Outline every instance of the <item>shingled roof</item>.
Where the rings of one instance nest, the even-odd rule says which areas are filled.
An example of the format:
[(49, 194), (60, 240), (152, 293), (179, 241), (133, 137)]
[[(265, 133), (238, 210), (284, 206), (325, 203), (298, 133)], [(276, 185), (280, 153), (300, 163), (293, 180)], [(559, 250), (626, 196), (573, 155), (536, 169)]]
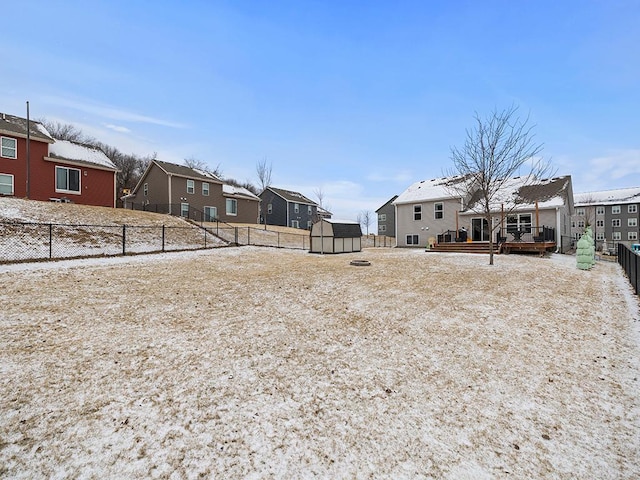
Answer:
[(22, 138), (27, 138), (27, 123), (29, 124), (29, 135), (31, 139), (48, 143), (53, 143), (54, 140), (44, 126), (39, 122), (31, 120), (28, 123), (26, 118), (19, 117), (0, 112), (0, 133)]
[(268, 187), (269, 191), (270, 190), (284, 199), (288, 202), (303, 204), (309, 204), (307, 205), (317, 206), (317, 202), (314, 202), (298, 192), (281, 189), (272, 187)]
[(209, 181), (214, 181), (222, 183), (221, 179), (212, 173), (197, 169), (182, 165), (175, 164), (158, 160), (153, 161), (164, 171), (169, 174), (175, 175), (191, 179), (195, 179)]

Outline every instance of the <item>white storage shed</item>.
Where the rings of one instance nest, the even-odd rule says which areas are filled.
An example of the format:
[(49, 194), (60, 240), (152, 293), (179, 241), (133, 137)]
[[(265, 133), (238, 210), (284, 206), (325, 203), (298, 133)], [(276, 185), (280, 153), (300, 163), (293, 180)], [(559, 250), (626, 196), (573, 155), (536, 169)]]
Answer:
[(347, 221), (328, 219), (323, 219), (313, 224), (311, 232), (311, 253), (340, 253), (357, 252), (361, 251), (361, 242), (362, 232), (359, 223), (351, 221)]

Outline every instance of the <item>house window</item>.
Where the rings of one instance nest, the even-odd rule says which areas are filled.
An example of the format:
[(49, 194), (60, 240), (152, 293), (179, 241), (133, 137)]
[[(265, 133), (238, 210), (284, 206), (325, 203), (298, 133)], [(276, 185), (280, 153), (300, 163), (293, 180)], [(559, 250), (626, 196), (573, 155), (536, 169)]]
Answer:
[(638, 223), (638, 219), (634, 217), (632, 218), (628, 218), (628, 226), (631, 227), (637, 227)]
[(5, 195), (14, 195), (14, 176), (9, 174), (0, 174), (0, 194)]
[(576, 208), (575, 213), (575, 215), (580, 216), (585, 216), (585, 209), (583, 208)]
[(188, 217), (190, 208), (189, 207), (189, 203), (181, 203), (181, 216), (184, 217)]
[(604, 220), (600, 219), (598, 220), (596, 220), (596, 227), (604, 227)]
[(571, 222), (571, 227), (574, 228), (576, 228), (576, 222), (574, 221)]
[(628, 206), (628, 213), (637, 213), (637, 204), (631, 204), (629, 205)]
[(420, 205), (414, 205), (413, 208), (413, 215), (414, 221), (416, 221), (421, 220), (422, 206)]
[(621, 239), (621, 232), (613, 232), (613, 240), (616, 241), (620, 241)]
[(619, 219), (612, 219), (612, 227), (620, 227), (621, 225), (621, 220)]
[(80, 193), (80, 170), (78, 169), (55, 166), (56, 174), (56, 192), (73, 193)]
[[(531, 233), (532, 219), (531, 214), (518, 214), (516, 215), (511, 215), (507, 217), (507, 232), (512, 233), (518, 231), (523, 231), (527, 233)], [(584, 227), (584, 221), (578, 221), (578, 228), (582, 222), (582, 227)]]
[(233, 215), (233, 216), (237, 215), (237, 200), (235, 199), (226, 199), (226, 214), (229, 215)]
[(605, 239), (604, 234), (604, 232), (600, 232), (596, 233), (596, 240), (601, 241), (603, 241)]
[(418, 239), (418, 235), (407, 235), (406, 237), (406, 241), (407, 245), (418, 245), (419, 241)]
[(386, 225), (379, 225), (379, 232), (386, 232)]
[(311, 229), (312, 227), (312, 221), (310, 220), (308, 221), (307, 222), (307, 229)]
[(577, 225), (578, 228), (584, 228), (585, 226), (585, 221), (583, 220), (578, 220)]
[(599, 206), (597, 207), (596, 208), (596, 215), (603, 215), (605, 214), (605, 210), (604, 206)]
[(312, 214), (312, 206), (308, 206), (308, 215), (311, 216)]
[(294, 203), (294, 213), (299, 213), (299, 205), (298, 203)]
[(7, 158), (17, 159), (17, 140), (12, 138), (5, 137), (1, 137), (1, 143), (0, 156)]
[(193, 180), (187, 180), (187, 193), (190, 194), (194, 194), (195, 192), (195, 181)]
[(621, 209), (620, 205), (615, 205), (613, 206), (612, 207), (612, 214), (619, 214), (621, 213)]
[(205, 182), (203, 182), (202, 185), (202, 195), (205, 196), (209, 196), (209, 183)]
[(143, 188), (143, 195), (146, 196), (148, 195), (148, 183), (144, 183)]
[(208, 222), (212, 222), (217, 220), (217, 207), (208, 206), (204, 206), (204, 221)]
[(379, 214), (378, 217), (378, 221), (381, 222), (385, 222), (386, 220), (386, 214)]
[(444, 207), (443, 203), (435, 203), (434, 206), (434, 218), (437, 219), (443, 219), (444, 215)]
[(631, 231), (633, 232), (628, 232), (628, 240), (637, 240), (638, 238), (638, 232), (636, 231)]
[(299, 228), (299, 221), (297, 220), (292, 220), (291, 223), (291, 227), (295, 228)]
[(267, 212), (268, 214), (272, 214), (273, 210), (273, 207), (271, 203), (269, 204), (268, 204), (267, 208)]

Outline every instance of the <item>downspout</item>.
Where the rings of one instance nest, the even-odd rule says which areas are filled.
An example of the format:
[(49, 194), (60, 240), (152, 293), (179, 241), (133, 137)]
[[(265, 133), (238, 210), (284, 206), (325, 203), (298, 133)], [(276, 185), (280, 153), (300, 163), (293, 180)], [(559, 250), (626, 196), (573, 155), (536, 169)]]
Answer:
[(168, 211), (169, 215), (172, 215), (172, 176), (169, 172), (167, 175), (168, 181), (168, 204), (169, 202)]
[(564, 252), (561, 252), (562, 242), (562, 236), (560, 230), (560, 224), (561, 226), (560, 218), (561, 216), (559, 207), (556, 207), (556, 229), (557, 233), (556, 246), (556, 252), (558, 252), (562, 253)]
[(30, 127), (29, 104), (29, 100), (26, 103), (27, 118), (26, 131), (27, 135), (26, 144), (26, 198), (30, 200)]
[(117, 204), (117, 173), (118, 172), (114, 171), (114, 189), (113, 204), (113, 208), (116, 208)]
[(394, 204), (394, 211), (395, 211), (394, 215), (394, 219), (395, 227), (394, 225), (395, 231), (395, 246), (397, 249), (398, 245), (398, 232), (399, 234), (398, 227), (398, 206)]

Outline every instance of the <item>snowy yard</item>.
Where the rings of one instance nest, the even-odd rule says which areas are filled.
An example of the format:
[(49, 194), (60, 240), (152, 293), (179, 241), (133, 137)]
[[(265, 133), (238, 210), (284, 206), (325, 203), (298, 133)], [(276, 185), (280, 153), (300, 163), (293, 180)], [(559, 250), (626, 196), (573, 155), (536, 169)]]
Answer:
[[(476, 479), (573, 478), (623, 479), (640, 478), (639, 306), (618, 264), (599, 262), (592, 271), (577, 271), (574, 257), (498, 256), (492, 268), (484, 255), (432, 254), (419, 250), (382, 249), (325, 257), (298, 251), (245, 247), (157, 255), (0, 266), (2, 310), (0, 319), (0, 478), (421, 478)], [(371, 260), (370, 267), (349, 266), (351, 259)]]

